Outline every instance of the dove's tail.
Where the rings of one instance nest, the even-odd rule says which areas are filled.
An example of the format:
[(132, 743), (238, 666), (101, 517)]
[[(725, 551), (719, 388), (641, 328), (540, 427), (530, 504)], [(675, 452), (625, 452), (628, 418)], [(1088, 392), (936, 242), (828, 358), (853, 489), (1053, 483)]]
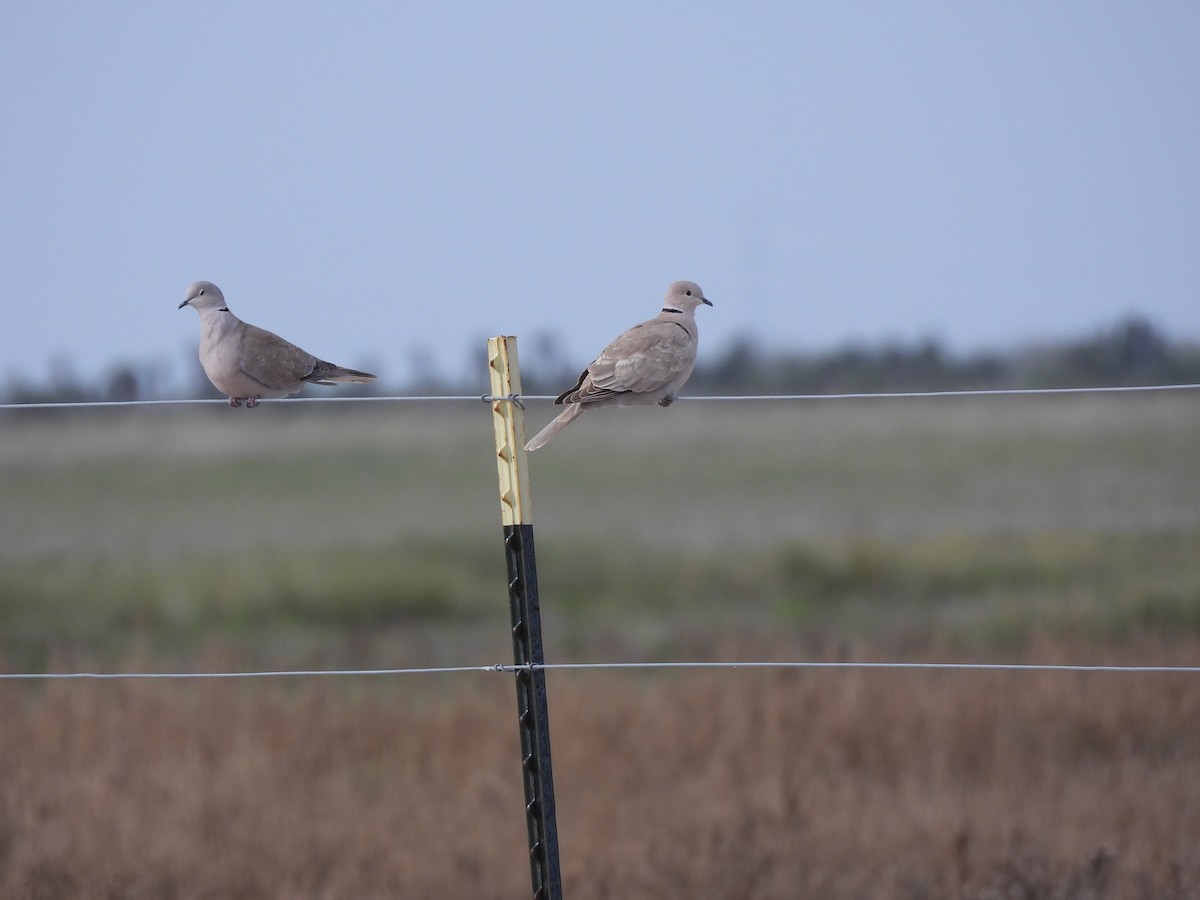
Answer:
[(585, 410), (585, 405), (578, 403), (568, 404), (566, 409), (561, 413), (524, 445), (527, 451), (534, 451), (548, 443), (555, 435), (578, 417)]
[(330, 385), (340, 383), (350, 383), (363, 384), (375, 381), (377, 376), (373, 374), (351, 369), (334, 366), (327, 364), (330, 368), (318, 368), (306, 381), (318, 384)]

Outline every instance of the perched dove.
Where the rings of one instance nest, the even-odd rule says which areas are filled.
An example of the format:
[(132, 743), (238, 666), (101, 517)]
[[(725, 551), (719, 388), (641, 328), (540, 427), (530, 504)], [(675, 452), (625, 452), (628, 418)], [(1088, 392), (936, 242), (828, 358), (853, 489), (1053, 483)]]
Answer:
[(658, 315), (629, 329), (609, 344), (583, 372), (575, 386), (558, 397), (555, 404), (565, 404), (567, 408), (526, 444), (526, 450), (533, 451), (543, 446), (584, 411), (593, 407), (659, 404), (664, 407), (669, 406), (693, 370), (696, 358), (698, 333), (694, 312), (700, 304), (712, 306), (698, 285), (689, 281), (676, 281), (667, 288), (663, 309)]
[(244, 400), (248, 408), (255, 407), (262, 398), (280, 398), (300, 391), (306, 384), (367, 383), (376, 380), (376, 375), (341, 367), (317, 358), (273, 333), (241, 321), (230, 312), (220, 289), (210, 282), (198, 281), (189, 286), (185, 299), (178, 307), (191, 306), (199, 312), (201, 327), (199, 358), (206, 375), (217, 389), (228, 396), (230, 406), (238, 408)]

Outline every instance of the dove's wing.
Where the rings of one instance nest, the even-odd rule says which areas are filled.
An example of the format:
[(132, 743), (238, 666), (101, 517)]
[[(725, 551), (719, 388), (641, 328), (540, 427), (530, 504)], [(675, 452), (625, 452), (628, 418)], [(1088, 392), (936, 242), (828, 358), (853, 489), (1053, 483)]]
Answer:
[(576, 386), (562, 395), (556, 403), (590, 403), (624, 394), (654, 394), (668, 389), (690, 373), (696, 358), (696, 339), (679, 321), (654, 319), (631, 328), (609, 344), (582, 374)]
[(242, 372), (274, 390), (287, 390), (308, 379), (318, 372), (319, 365), (335, 368), (275, 334), (253, 325), (245, 324), (240, 346), (239, 365)]

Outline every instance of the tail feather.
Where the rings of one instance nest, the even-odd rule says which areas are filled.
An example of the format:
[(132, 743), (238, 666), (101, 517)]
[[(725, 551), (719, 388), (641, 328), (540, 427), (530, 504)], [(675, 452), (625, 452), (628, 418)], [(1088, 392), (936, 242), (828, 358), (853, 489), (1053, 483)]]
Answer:
[(569, 404), (565, 410), (561, 413), (526, 443), (525, 450), (532, 452), (547, 444), (555, 435), (578, 417), (585, 409), (585, 404)]
[(311, 378), (313, 383), (330, 385), (338, 383), (350, 383), (363, 384), (372, 382), (378, 379), (376, 375), (352, 369), (337, 367), (315, 372)]

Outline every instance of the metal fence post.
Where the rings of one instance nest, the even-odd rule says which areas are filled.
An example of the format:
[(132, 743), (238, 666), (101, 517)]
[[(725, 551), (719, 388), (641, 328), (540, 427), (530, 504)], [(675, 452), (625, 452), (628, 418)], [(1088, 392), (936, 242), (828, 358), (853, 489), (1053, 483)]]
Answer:
[[(488, 354), (495, 441), (511, 615), (514, 662), (518, 667), (544, 663), (537, 585), (529, 482), (524, 447), (525, 438), (516, 337), (502, 336), (488, 339)], [(534, 900), (562, 900), (548, 718), (548, 708), (544, 670), (521, 668), (516, 673), (518, 718)]]

